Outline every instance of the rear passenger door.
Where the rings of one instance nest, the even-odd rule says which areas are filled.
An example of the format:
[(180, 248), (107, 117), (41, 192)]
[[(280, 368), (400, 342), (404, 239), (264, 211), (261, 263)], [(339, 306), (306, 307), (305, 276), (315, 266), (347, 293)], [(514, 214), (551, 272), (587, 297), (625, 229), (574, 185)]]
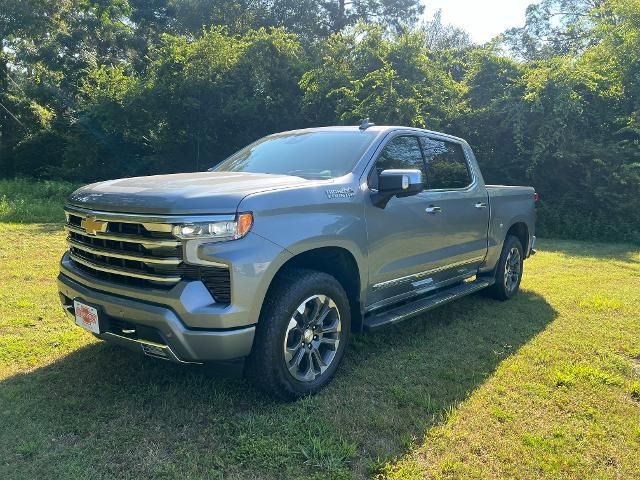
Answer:
[(482, 180), (476, 177), (469, 158), (462, 144), (451, 139), (427, 135), (419, 137), (426, 162), (426, 190), (420, 195), (425, 201), (430, 212), (430, 241), (439, 261), (437, 267), (443, 272), (442, 280), (472, 274), (484, 260), (487, 249), (487, 233), (489, 218), (489, 207), (487, 191)]

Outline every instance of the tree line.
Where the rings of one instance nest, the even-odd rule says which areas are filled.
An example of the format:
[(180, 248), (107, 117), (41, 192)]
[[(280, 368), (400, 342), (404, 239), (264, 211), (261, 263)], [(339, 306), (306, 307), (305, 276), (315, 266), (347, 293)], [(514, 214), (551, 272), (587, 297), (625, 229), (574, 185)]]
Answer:
[(474, 45), (465, 31), (443, 23), (439, 15), (424, 22), (420, 0), (59, 0), (2, 0), (0, 11), (0, 175), (60, 179), (82, 182), (126, 176), (207, 169), (244, 145), (268, 133), (310, 126), (356, 123), (365, 116), (379, 124), (399, 124), (439, 130), (466, 138), (473, 146), (488, 183), (533, 184), (539, 193), (539, 233), (561, 237), (640, 242), (640, 0), (544, 0), (528, 7), (526, 26), (509, 30), (485, 45)]

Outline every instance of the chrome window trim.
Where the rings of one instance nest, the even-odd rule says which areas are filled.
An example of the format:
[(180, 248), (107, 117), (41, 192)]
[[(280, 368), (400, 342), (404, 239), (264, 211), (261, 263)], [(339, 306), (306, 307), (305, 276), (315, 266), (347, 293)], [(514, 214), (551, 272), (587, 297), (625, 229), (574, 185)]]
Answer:
[[(478, 180), (475, 169), (474, 169), (464, 143), (450, 137), (436, 135), (434, 134), (422, 134), (420, 137), (448, 142), (457, 144), (461, 147), (467, 167), (467, 169), (472, 179), (470, 184), (465, 187), (452, 189), (431, 189), (425, 188), (421, 193), (435, 193), (458, 192), (463, 193), (473, 191), (478, 185)], [(425, 161), (427, 172), (427, 183), (428, 181), (428, 164), (425, 157)]]
[[(393, 129), (383, 136), (375, 150), (373, 152), (360, 177), (361, 184), (364, 184), (369, 191), (375, 193), (378, 189), (373, 189), (369, 184), (369, 178), (381, 153), (385, 146), (395, 138), (401, 136), (415, 136), (418, 140), (422, 137), (458, 144), (462, 149), (464, 157), (467, 167), (472, 179), (471, 183), (466, 187), (454, 189), (425, 189), (417, 195), (422, 196), (429, 193), (444, 193), (451, 192), (464, 193), (471, 192), (479, 186), (478, 176), (469, 156), (467, 143), (458, 138), (436, 132), (426, 131), (422, 129)], [(423, 152), (423, 158), (424, 168), (428, 171), (428, 166)], [(424, 179), (428, 182), (428, 174)], [(420, 147), (422, 151), (421, 143)]]

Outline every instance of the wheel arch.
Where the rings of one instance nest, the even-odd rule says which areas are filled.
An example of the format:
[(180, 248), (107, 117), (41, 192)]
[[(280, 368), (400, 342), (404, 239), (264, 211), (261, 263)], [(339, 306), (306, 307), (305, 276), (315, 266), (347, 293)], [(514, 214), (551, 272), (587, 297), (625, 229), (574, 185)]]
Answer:
[(505, 236), (505, 240), (510, 235), (517, 237), (520, 241), (522, 245), (523, 249), (523, 253), (526, 257), (528, 251), (529, 239), (530, 239), (529, 232), (529, 228), (525, 221), (518, 221), (513, 223), (507, 231)]
[(361, 308), (361, 275), (359, 266), (353, 253), (344, 247), (334, 246), (323, 246), (300, 252), (283, 263), (275, 274), (266, 295), (280, 276), (288, 269), (307, 269), (326, 273), (334, 277), (342, 286), (347, 294), (350, 304), (352, 326), (351, 330), (357, 332), (361, 330), (362, 323)]

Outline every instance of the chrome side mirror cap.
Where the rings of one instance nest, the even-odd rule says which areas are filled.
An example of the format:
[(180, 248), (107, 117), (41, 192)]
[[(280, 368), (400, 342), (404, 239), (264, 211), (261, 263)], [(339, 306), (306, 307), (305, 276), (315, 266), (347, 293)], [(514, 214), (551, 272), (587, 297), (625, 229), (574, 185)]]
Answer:
[(385, 208), (391, 198), (396, 197), (406, 197), (415, 195), (423, 191), (424, 187), (422, 172), (417, 169), (391, 169), (380, 172), (378, 180), (378, 190), (372, 196), (372, 200), (375, 206), (381, 208)]

